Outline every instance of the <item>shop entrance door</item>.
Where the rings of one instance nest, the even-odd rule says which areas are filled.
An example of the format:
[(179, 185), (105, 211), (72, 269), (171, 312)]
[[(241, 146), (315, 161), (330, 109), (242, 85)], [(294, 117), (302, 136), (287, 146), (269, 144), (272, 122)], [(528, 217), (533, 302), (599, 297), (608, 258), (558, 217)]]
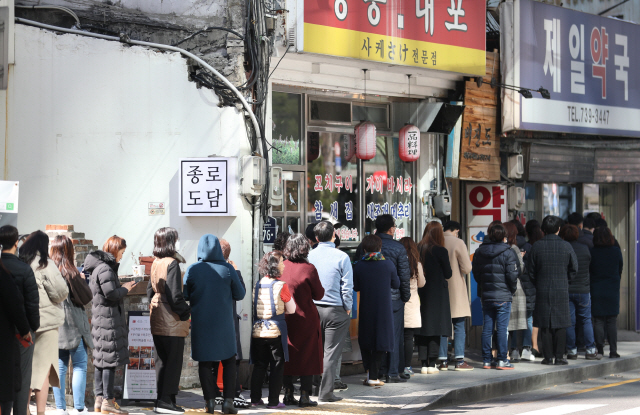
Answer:
[(283, 171), (283, 201), (281, 206), (272, 206), (272, 215), (276, 220), (278, 231), (287, 231), (291, 233), (299, 233), (303, 232), (305, 208), (306, 197), (306, 189), (303, 172)]

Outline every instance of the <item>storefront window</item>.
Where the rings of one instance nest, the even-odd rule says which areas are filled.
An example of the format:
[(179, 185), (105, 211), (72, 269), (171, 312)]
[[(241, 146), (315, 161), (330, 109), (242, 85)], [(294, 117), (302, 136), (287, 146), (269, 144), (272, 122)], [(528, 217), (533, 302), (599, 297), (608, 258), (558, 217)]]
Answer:
[(565, 185), (561, 185), (554, 183), (543, 184), (543, 198), (544, 216), (551, 215), (557, 216), (564, 220), (567, 220), (569, 214), (577, 210), (577, 190), (575, 186)]
[(344, 141), (348, 139), (350, 135), (337, 133), (318, 133), (312, 132), (308, 134), (307, 157), (308, 166), (307, 183), (308, 194), (307, 207), (307, 223), (313, 223), (322, 220), (328, 220), (335, 224), (339, 222), (342, 226), (337, 229), (337, 233), (342, 241), (359, 241), (361, 237), (358, 230), (358, 221), (361, 210), (358, 204), (358, 182), (356, 158), (346, 161), (344, 151)]
[(411, 201), (411, 193), (415, 190), (412, 174), (413, 164), (402, 162), (399, 158), (398, 138), (379, 136), (377, 140), (377, 149), (375, 158), (364, 163), (365, 185), (365, 201), (366, 209), (365, 232), (373, 233), (375, 229), (374, 221), (380, 214), (390, 214), (394, 216), (397, 228), (395, 237), (399, 239), (405, 236), (411, 236), (411, 226), (413, 218), (413, 207)]
[(302, 127), (301, 122), (302, 100), (302, 96), (298, 94), (292, 94), (274, 91), (272, 94), (272, 124), (273, 128), (272, 139), (273, 143), (272, 160), (273, 164), (297, 165), (302, 164), (301, 155), (301, 147)]

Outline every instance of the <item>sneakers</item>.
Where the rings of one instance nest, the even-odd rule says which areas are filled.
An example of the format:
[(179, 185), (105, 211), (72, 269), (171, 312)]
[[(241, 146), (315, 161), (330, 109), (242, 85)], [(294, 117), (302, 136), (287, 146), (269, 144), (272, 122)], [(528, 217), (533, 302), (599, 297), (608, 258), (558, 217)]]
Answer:
[(556, 357), (554, 365), (568, 365), (568, 361), (566, 359), (560, 358), (561, 359), (557, 358)]
[(344, 391), (348, 390), (348, 385), (341, 381), (334, 381), (334, 391)]
[(527, 361), (534, 362), (536, 358), (530, 347), (525, 347), (522, 352), (521, 356), (521, 360), (523, 361)]
[(421, 374), (428, 374), (428, 368), (427, 366), (423, 366), (421, 369)]
[(398, 376), (390, 376), (387, 381), (389, 383), (403, 383), (407, 382), (407, 380)]
[(128, 411), (121, 409), (114, 399), (111, 400), (103, 399), (100, 412), (103, 414), (127, 415), (128, 415)]
[(469, 371), (474, 369), (472, 365), (467, 364), (464, 360), (460, 360), (456, 362), (454, 371)]
[(578, 355), (576, 354), (567, 354), (567, 360), (576, 360), (578, 359)]
[(281, 409), (286, 408), (286, 405), (279, 401), (277, 405), (267, 405), (266, 408), (269, 409)]
[(96, 396), (95, 399), (94, 408), (94, 412), (100, 413), (103, 400), (103, 396)]
[(483, 362), (483, 369), (491, 369), (495, 368), (493, 362)]
[(441, 360), (439, 365), (437, 366), (440, 371), (447, 371), (448, 369), (448, 361), (446, 360)]
[(88, 409), (85, 406), (82, 411), (74, 410), (73, 415), (88, 415), (89, 413)]
[(364, 385), (367, 386), (383, 386), (385, 383), (379, 380), (365, 380)]
[(433, 364), (432, 366), (428, 366), (427, 369), (427, 374), (438, 374), (440, 371), (437, 365), (438, 364)]
[(497, 364), (496, 369), (499, 370), (513, 370), (514, 368), (514, 366), (508, 360), (506, 361), (499, 361)]
[(251, 403), (243, 398), (244, 397), (240, 396), (236, 398), (235, 398), (233, 402), (234, 407), (236, 408), (243, 409), (247, 409), (251, 407)]
[(177, 407), (172, 403), (168, 403), (161, 400), (157, 400), (156, 405), (154, 412), (158, 414), (170, 414), (175, 415), (182, 414), (186, 411)]
[(58, 415), (69, 415), (69, 412), (65, 409), (56, 409), (55, 414)]
[(223, 405), (224, 401), (224, 398), (220, 396), (221, 397), (216, 397), (215, 400), (215, 404), (216, 406), (221, 405), (219, 406)]
[(405, 375), (409, 375), (410, 376), (414, 375), (414, 372), (411, 367), (405, 367), (404, 372)]
[(518, 363), (520, 360), (520, 354), (518, 350), (519, 349), (512, 349), (510, 353), (510, 362), (514, 363)]
[(590, 354), (587, 353), (585, 356), (586, 360), (600, 360), (602, 357), (603, 356), (596, 353)]
[(328, 403), (340, 401), (344, 398), (340, 397), (339, 397), (332, 393), (328, 396), (327, 397), (318, 399), (319, 402), (330, 402)]

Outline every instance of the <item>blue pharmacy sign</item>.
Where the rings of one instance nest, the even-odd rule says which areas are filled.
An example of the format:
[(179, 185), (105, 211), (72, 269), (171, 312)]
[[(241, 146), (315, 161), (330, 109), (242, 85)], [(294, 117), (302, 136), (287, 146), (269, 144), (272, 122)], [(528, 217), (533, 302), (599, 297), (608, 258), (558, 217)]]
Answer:
[(640, 66), (640, 49), (633, 43), (640, 39), (640, 26), (619, 20), (584, 13), (531, 0), (501, 4), (501, 28), (504, 44), (501, 52), (502, 76), (505, 84), (534, 89), (542, 87), (549, 91), (551, 99), (544, 99), (540, 93), (533, 92), (533, 98), (525, 98), (516, 91), (505, 90), (502, 98), (503, 110), (503, 131), (521, 130), (640, 137), (640, 78), (636, 75)]

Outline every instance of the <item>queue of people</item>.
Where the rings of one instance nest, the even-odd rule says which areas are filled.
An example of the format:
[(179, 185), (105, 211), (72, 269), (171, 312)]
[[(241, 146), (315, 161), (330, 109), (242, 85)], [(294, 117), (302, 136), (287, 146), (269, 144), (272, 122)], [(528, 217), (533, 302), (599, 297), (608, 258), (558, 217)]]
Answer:
[[(200, 237), (196, 262), (181, 271), (185, 261), (175, 249), (180, 236), (174, 228), (161, 228), (154, 234), (154, 260), (147, 288), (158, 391), (154, 411), (160, 414), (181, 414), (185, 410), (176, 404), (186, 337), (191, 334), (192, 357), (197, 363), (207, 413), (220, 406), (224, 414), (235, 414), (240, 409), (263, 405), (272, 410), (288, 406), (313, 407), (320, 403), (342, 400), (334, 391), (345, 389), (338, 384), (341, 355), (349, 334), (355, 292), (359, 293), (359, 344), (366, 373), (365, 386), (407, 382), (414, 374), (412, 361), (416, 345), (423, 375), (475, 369), (465, 361), (466, 321), (471, 315), (465, 275), (473, 271), (483, 309), (482, 353), (484, 369), (512, 370), (515, 363), (543, 357), (542, 364), (566, 365), (584, 347), (586, 359), (601, 359), (608, 340), (610, 358), (618, 357), (616, 321), (619, 310), (620, 275), (623, 267), (621, 251), (602, 217), (571, 215), (566, 225), (559, 217), (547, 216), (542, 223), (492, 222), (483, 241), (471, 260), (466, 246), (458, 235), (462, 226), (455, 221), (428, 223), (418, 244), (410, 237), (394, 240), (396, 226), (392, 215), (377, 216), (375, 234), (364, 237), (353, 260), (339, 248), (335, 227), (326, 220), (313, 225), (303, 234), (279, 233), (273, 251), (265, 254), (258, 266), (259, 278), (252, 292), (252, 320), (250, 360), (253, 365), (250, 402), (243, 399), (237, 373), (242, 352), (237, 306), (247, 292), (241, 272), (229, 257), (231, 245), (211, 234)], [(125, 239), (113, 235), (101, 249), (88, 254), (81, 268), (75, 266), (72, 240), (61, 234), (52, 240), (41, 230), (28, 235), (18, 252), (19, 236), (16, 227), (0, 227), (0, 279), (3, 311), (0, 315), (0, 363), (12, 376), (0, 377), (0, 402), (2, 412), (27, 413), (31, 390), (35, 391), (37, 415), (44, 414), (49, 384), (53, 389), (59, 415), (68, 415), (65, 397), (65, 375), (70, 361), (73, 369), (73, 407), (80, 414), (89, 412), (84, 404), (88, 349), (93, 349), (95, 413), (127, 415), (114, 399), (115, 368), (129, 363), (128, 332), (123, 300), (135, 283), (120, 283), (117, 267), (127, 247)], [(263, 400), (262, 384), (268, 377), (269, 395)], [(219, 390), (216, 379), (221, 366), (223, 390)], [(83, 308), (91, 302), (91, 323)], [(294, 381), (299, 378), (301, 385), (296, 399)], [(451, 359), (448, 338), (453, 339)]]

